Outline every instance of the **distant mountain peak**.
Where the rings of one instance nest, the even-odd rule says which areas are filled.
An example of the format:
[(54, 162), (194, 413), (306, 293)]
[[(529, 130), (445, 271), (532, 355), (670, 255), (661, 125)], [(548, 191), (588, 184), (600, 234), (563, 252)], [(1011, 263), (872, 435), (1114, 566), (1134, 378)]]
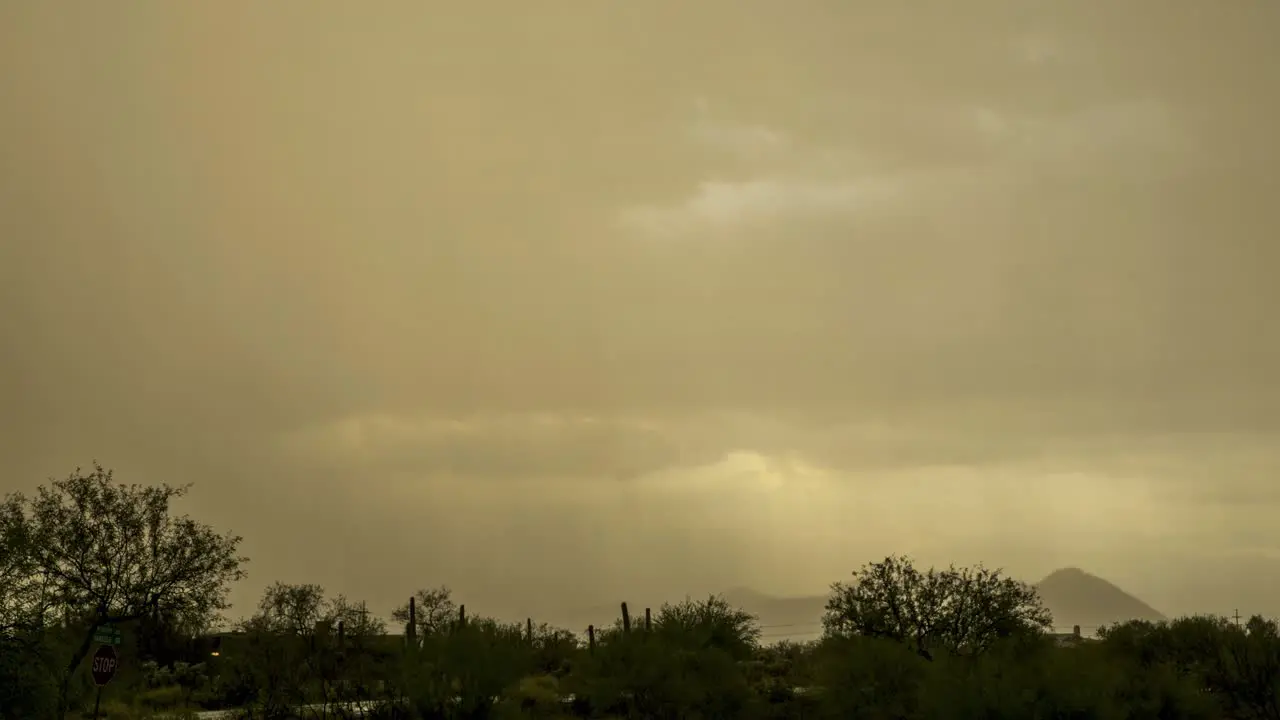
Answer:
[(1039, 582), (1042, 583), (1090, 578), (1102, 580), (1099, 577), (1091, 574), (1078, 567), (1065, 567), (1053, 571)]
[(1159, 621), (1167, 618), (1152, 607), (1108, 581), (1076, 567), (1066, 567), (1052, 572), (1034, 586), (1043, 602), (1053, 615), (1054, 625), (1059, 628), (1068, 628), (1077, 624), (1090, 633), (1102, 626), (1133, 620)]

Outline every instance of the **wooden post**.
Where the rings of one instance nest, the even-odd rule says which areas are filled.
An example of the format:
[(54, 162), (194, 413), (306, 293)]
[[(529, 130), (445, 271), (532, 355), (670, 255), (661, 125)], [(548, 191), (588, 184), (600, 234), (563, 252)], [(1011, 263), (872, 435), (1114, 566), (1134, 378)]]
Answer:
[(593, 625), (589, 625), (587, 629), (588, 635), (589, 652), (593, 654), (595, 650), (595, 630)]
[(650, 632), (651, 626), (651, 608), (645, 608), (645, 612), (644, 627), (646, 633)]
[(459, 605), (459, 617), (458, 621), (459, 625), (459, 628), (465, 628), (466, 624), (466, 605)]
[(622, 601), (621, 605), (621, 609), (623, 624), (623, 631), (625, 635), (630, 635), (631, 623), (627, 603)]
[(342, 620), (338, 620), (338, 647), (340, 652), (344, 648), (345, 638), (345, 622)]
[(528, 639), (528, 642), (532, 645), (534, 641), (532, 621), (531, 618), (526, 618), (526, 627)]

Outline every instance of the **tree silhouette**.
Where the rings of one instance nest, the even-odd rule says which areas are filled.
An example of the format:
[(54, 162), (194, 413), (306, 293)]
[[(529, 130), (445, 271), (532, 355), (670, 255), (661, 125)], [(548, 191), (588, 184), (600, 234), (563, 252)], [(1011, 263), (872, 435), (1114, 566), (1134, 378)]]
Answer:
[(895, 640), (909, 646), (923, 658), (932, 659), (935, 650), (942, 649), (953, 654), (978, 655), (988, 650), (995, 641), (1018, 635), (1042, 633), (1051, 626), (1052, 617), (1032, 587), (982, 567), (917, 570), (909, 558), (891, 556), (878, 563), (870, 563), (853, 573), (853, 582), (833, 584), (823, 623), (827, 634), (835, 636), (858, 635)]
[(59, 713), (65, 717), (70, 681), (89, 651), (95, 631), (102, 626), (134, 622), (151, 615), (172, 618), (188, 626), (208, 626), (225, 607), (229, 584), (244, 577), (242, 566), (248, 560), (237, 553), (241, 538), (230, 534), (222, 535), (186, 516), (174, 517), (170, 512), (171, 501), (186, 494), (189, 487), (123, 485), (114, 482), (112, 472), (95, 463), (92, 472), (77, 470), (67, 478), (40, 488), (36, 497), (15, 499), (20, 512), (8, 511), (6, 523), (19, 524), (29, 553), (26, 566), (32, 583), (39, 586), (44, 600), (37, 609), (42, 626), (60, 621), (82, 628), (83, 634), (63, 670), (59, 698)]
[[(447, 631), (458, 617), (458, 608), (452, 598), (452, 591), (447, 587), (442, 585), (437, 587), (420, 589), (414, 594), (415, 604), (414, 608), (417, 642), (422, 643), (430, 635)], [(393, 610), (392, 617), (394, 621), (406, 627), (410, 620), (408, 602)]]

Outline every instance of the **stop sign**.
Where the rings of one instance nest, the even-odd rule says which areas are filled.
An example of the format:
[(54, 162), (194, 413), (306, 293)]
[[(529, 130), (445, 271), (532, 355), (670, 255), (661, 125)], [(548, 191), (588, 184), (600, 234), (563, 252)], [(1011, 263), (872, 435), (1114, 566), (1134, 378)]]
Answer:
[(96, 685), (101, 686), (106, 685), (115, 675), (119, 664), (118, 657), (114, 647), (107, 645), (101, 645), (93, 656), (91, 670), (93, 679)]

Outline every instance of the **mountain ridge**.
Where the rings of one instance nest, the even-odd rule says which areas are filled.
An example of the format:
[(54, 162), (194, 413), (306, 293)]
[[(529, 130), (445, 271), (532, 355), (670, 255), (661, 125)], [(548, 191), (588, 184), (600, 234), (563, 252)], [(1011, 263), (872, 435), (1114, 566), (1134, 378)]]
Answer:
[[(1053, 616), (1053, 629), (1062, 632), (1070, 631), (1077, 624), (1085, 635), (1094, 634), (1100, 626), (1133, 620), (1161, 621), (1168, 618), (1148, 604), (1111, 582), (1076, 567), (1065, 567), (1053, 571), (1037, 582), (1031, 584)], [(768, 639), (812, 639), (820, 633), (827, 595), (771, 595), (746, 586), (735, 586), (719, 594), (730, 604), (755, 615)], [(582, 609), (569, 625), (595, 623), (598, 628), (612, 622), (619, 614), (618, 605)], [(629, 608), (634, 621), (643, 621), (644, 605), (637, 603)], [(656, 613), (659, 605), (650, 605)]]

